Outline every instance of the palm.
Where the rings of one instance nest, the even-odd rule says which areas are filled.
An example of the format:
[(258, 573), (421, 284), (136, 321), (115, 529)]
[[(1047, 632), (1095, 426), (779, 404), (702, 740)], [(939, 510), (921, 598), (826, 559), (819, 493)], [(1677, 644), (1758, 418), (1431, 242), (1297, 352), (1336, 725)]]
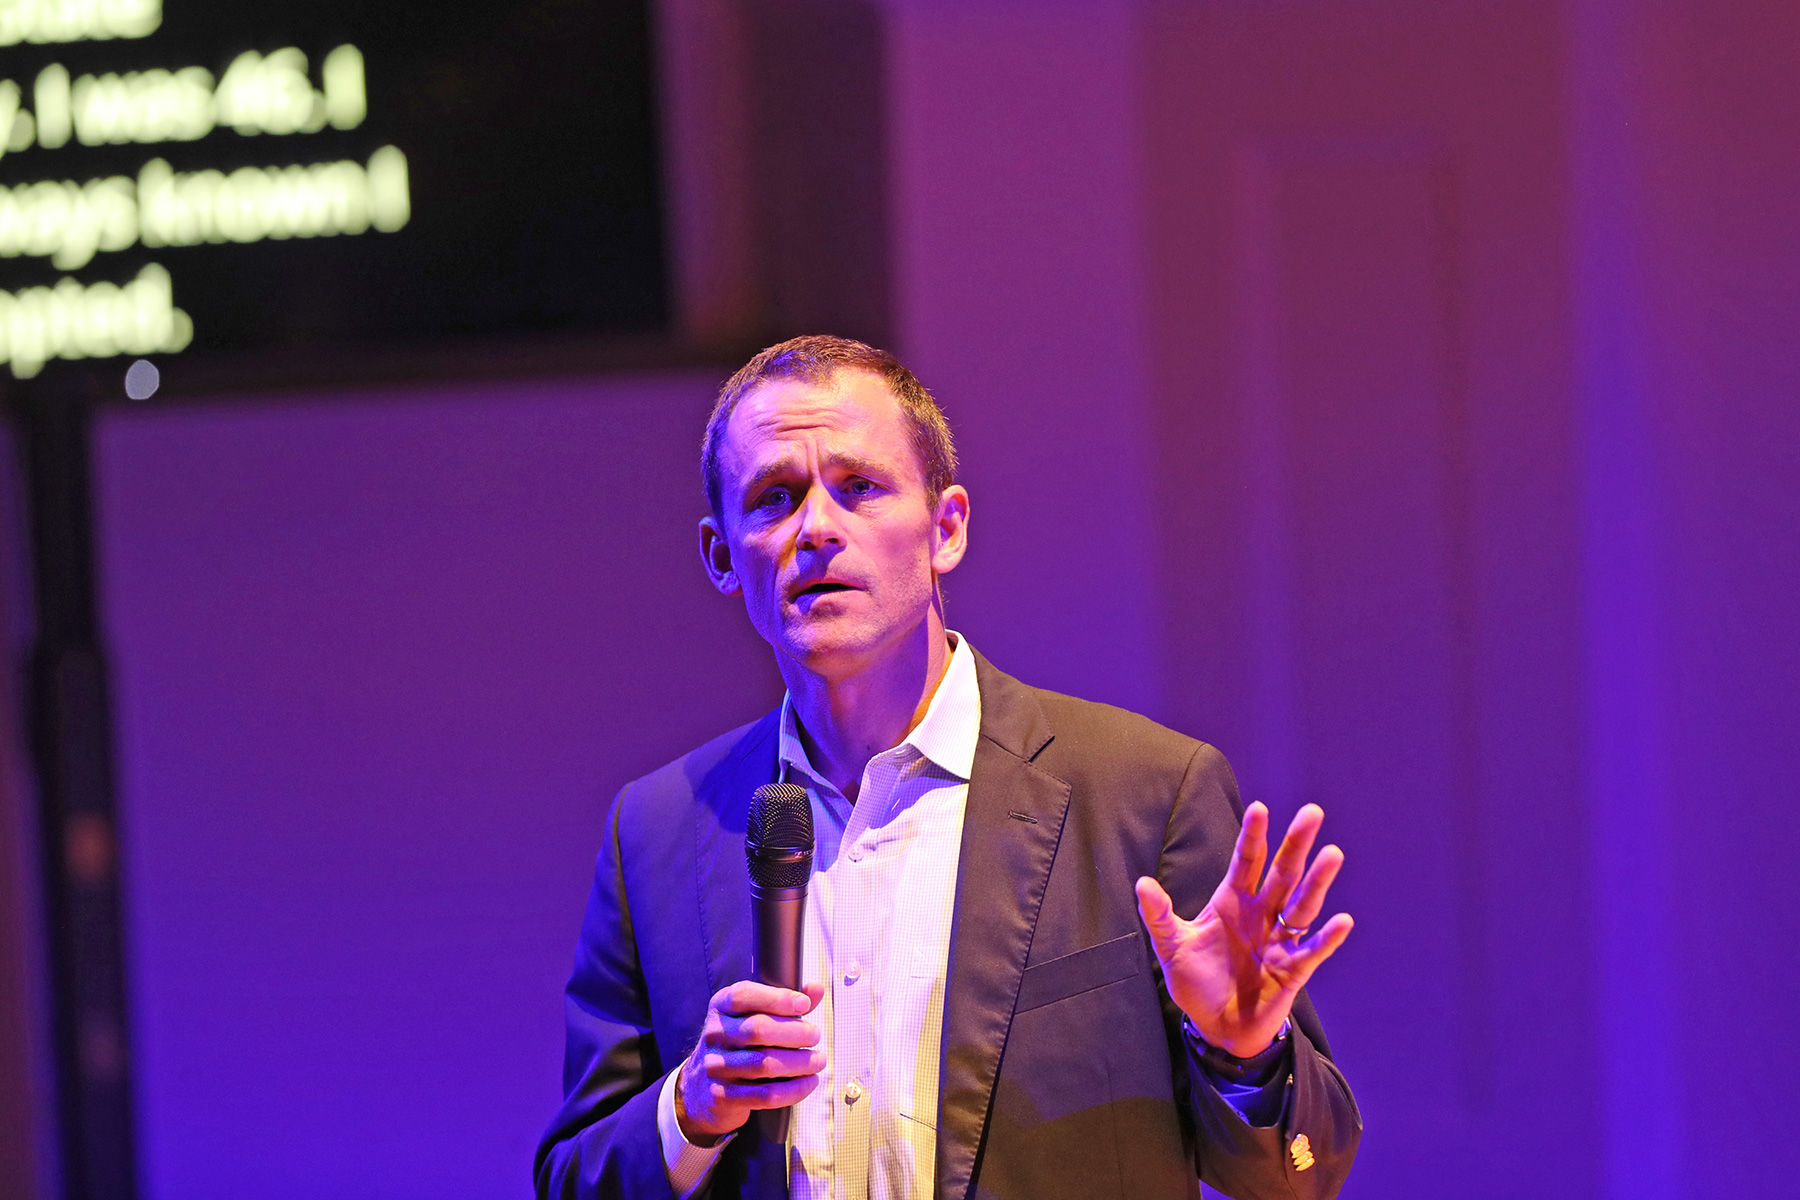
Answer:
[(1306, 861), (1324, 814), (1314, 805), (1305, 806), (1293, 821), (1265, 879), (1261, 879), (1266, 853), (1267, 812), (1258, 804), (1247, 810), (1230, 868), (1204, 909), (1190, 921), (1174, 913), (1165, 890), (1149, 878), (1138, 881), (1139, 909), (1151, 936), (1171, 996), (1207, 1042), (1235, 1055), (1249, 1056), (1271, 1043), (1288, 1017), (1294, 997), (1313, 972), (1348, 937), (1353, 921), (1340, 913), (1311, 935), (1298, 939), (1276, 921), (1280, 916), (1294, 929), (1305, 931), (1317, 917), (1344, 857), (1335, 846), (1325, 847), (1307, 870)]

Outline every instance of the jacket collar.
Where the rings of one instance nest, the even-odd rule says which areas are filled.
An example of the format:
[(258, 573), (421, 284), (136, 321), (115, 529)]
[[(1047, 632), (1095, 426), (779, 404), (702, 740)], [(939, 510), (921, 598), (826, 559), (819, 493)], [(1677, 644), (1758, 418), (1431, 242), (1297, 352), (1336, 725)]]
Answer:
[(981, 736), (1017, 758), (1030, 763), (1053, 739), (1054, 733), (1038, 699), (1035, 690), (1001, 671), (971, 646), (982, 705)]

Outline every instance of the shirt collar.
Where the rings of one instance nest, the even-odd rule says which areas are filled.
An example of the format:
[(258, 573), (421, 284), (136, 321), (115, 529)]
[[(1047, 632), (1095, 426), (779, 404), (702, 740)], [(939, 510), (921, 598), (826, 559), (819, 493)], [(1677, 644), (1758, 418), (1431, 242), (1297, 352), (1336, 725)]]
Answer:
[[(936, 766), (965, 781), (970, 779), (980, 731), (980, 698), (972, 648), (964, 636), (948, 630), (954, 646), (947, 668), (933, 695), (924, 717), (901, 744), (910, 746)], [(822, 778), (812, 767), (799, 734), (791, 693), (784, 695), (780, 717), (780, 757), (782, 764), (801, 770), (814, 779)]]

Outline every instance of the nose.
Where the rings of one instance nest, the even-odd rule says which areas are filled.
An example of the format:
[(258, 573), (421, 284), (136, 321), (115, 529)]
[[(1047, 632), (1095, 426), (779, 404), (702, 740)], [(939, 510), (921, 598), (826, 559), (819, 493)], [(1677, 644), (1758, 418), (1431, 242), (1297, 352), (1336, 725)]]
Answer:
[(815, 486), (809, 490), (799, 509), (800, 520), (797, 535), (797, 548), (803, 550), (818, 550), (828, 546), (843, 546), (844, 542), (838, 509), (827, 488)]

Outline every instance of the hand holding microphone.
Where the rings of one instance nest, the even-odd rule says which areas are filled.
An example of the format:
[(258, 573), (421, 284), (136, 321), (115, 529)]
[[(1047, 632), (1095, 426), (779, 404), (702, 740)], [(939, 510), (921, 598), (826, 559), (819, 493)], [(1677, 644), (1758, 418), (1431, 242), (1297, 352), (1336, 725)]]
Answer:
[[(814, 843), (810, 802), (803, 789), (790, 783), (758, 787), (750, 803), (745, 836), (751, 895), (754, 978), (721, 988), (711, 999), (700, 1041), (681, 1067), (676, 1094), (676, 1110), (683, 1136), (696, 1145), (710, 1144), (742, 1127), (755, 1110), (785, 1110), (816, 1089), (825, 1060), (818, 1025), (806, 1019), (822, 998), (822, 985), (801, 983), (804, 910)], [(764, 1118), (764, 1136), (784, 1141), (786, 1111), (777, 1111)]]

